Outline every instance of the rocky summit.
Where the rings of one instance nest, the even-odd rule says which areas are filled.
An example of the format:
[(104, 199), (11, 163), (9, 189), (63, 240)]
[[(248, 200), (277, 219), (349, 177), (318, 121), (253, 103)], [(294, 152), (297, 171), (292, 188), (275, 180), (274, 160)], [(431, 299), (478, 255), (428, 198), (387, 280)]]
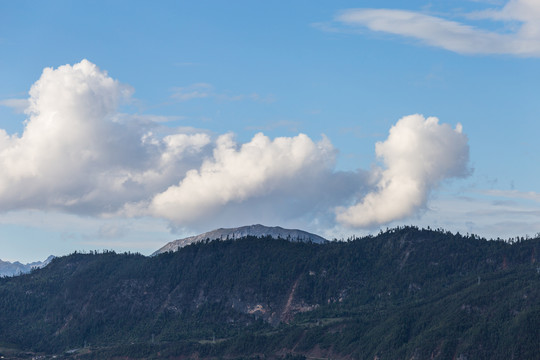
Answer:
[(207, 240), (216, 240), (239, 239), (249, 236), (256, 237), (269, 237), (279, 239), (279, 238), (292, 241), (323, 243), (327, 241), (325, 238), (308, 232), (296, 229), (285, 229), (279, 226), (271, 227), (258, 224), (233, 228), (222, 228), (218, 229), (194, 236), (176, 240), (168, 243), (151, 255), (155, 255), (171, 251), (175, 251), (185, 246)]

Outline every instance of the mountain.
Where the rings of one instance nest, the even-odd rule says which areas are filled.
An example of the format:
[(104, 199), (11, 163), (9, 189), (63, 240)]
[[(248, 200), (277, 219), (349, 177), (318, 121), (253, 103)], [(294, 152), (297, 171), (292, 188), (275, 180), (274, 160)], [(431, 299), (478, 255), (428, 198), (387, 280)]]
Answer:
[(215, 240), (240, 239), (248, 236), (255, 237), (270, 237), (276, 239), (280, 238), (292, 241), (296, 241), (320, 243), (328, 241), (322, 237), (305, 231), (294, 229), (285, 229), (279, 226), (273, 227), (269, 227), (258, 224), (234, 228), (222, 228), (218, 229), (198, 235), (177, 240), (170, 242), (152, 254), (153, 256), (162, 253), (170, 251), (177, 251), (178, 249), (193, 243), (196, 243), (207, 240)]
[(48, 266), (17, 277), (0, 278), (0, 355), (7, 359), (46, 358), (81, 359), (307, 359), (537, 359), (540, 352), (540, 238), (518, 240), (514, 242), (494, 241), (441, 231), (405, 227), (386, 231), (378, 235), (320, 244), (309, 242), (293, 242), (268, 236), (194, 243), (172, 252), (146, 257), (139, 254), (106, 252), (77, 253), (53, 259)]
[(28, 263), (29, 264), (23, 264), (17, 261), (12, 263), (10, 262), (0, 260), (0, 276), (13, 276), (28, 273), (35, 268), (41, 268), (47, 265), (55, 257), (51, 255), (44, 261)]

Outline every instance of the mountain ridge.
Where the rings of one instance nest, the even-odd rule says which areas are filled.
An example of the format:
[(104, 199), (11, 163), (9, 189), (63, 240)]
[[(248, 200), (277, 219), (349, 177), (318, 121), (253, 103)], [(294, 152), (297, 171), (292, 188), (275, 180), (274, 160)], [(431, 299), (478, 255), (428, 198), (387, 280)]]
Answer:
[(232, 228), (220, 228), (197, 235), (175, 240), (168, 243), (153, 253), (151, 256), (154, 256), (164, 252), (175, 251), (185, 246), (207, 240), (224, 240), (231, 239), (231, 240), (243, 238), (248, 236), (259, 237), (270, 237), (276, 239), (280, 238), (291, 241), (311, 242), (318, 243), (323, 243), (328, 240), (318, 235), (297, 229), (286, 229), (279, 226), (270, 227), (258, 224)]
[(50, 255), (46, 260), (42, 261), (38, 261), (24, 264), (18, 261), (12, 262), (0, 260), (0, 276), (14, 276), (29, 273), (32, 269), (37, 268), (41, 268), (45, 266), (51, 262), (55, 257), (54, 255)]
[(42, 355), (81, 360), (112, 358), (137, 359), (266, 359), (271, 360), (316, 358), (321, 359), (484, 359), (497, 360), (538, 358), (540, 331), (540, 237), (513, 242), (495, 241), (435, 230), (406, 227), (388, 230), (377, 235), (320, 244), (259, 237), (200, 242), (152, 257), (134, 253), (118, 254), (112, 251), (77, 253), (55, 259), (46, 267), (21, 276), (0, 279), (0, 355), (5, 355), (3, 345), (23, 355), (6, 357), (12, 359), (27, 359)]

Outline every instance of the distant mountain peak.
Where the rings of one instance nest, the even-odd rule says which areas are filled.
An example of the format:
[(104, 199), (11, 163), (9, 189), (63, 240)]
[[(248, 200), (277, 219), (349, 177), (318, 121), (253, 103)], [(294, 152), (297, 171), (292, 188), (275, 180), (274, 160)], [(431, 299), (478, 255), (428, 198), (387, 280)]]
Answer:
[(251, 225), (233, 228), (220, 228), (201, 234), (177, 240), (170, 242), (152, 254), (153, 256), (164, 252), (175, 251), (182, 247), (208, 239), (213, 240), (237, 239), (249, 236), (262, 237), (269, 236), (276, 239), (280, 238), (292, 241), (298, 241), (319, 243), (323, 243), (328, 240), (322, 237), (302, 230), (294, 229), (285, 229), (278, 226), (270, 227), (259, 224)]
[(40, 268), (44, 267), (51, 262), (51, 260), (55, 258), (55, 256), (51, 255), (44, 261), (41, 261), (24, 264), (18, 261), (13, 262), (4, 261), (0, 260), (0, 276), (14, 276), (22, 274), (28, 273), (34, 268)]

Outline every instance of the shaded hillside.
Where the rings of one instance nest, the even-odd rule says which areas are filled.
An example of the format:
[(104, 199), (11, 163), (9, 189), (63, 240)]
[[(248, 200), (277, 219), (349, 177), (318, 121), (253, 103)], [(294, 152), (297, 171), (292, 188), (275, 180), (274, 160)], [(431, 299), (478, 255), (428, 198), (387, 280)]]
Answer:
[(253, 238), (193, 244), (174, 252), (149, 257), (133, 254), (76, 254), (56, 259), (47, 267), (19, 277), (0, 279), (0, 348), (59, 354), (71, 349), (70, 357), (97, 358), (126, 355), (131, 357), (158, 358), (197, 354), (201, 357), (236, 357), (257, 355), (272, 358), (291, 354), (332, 358), (387, 359), (461, 358), (478, 359), (532, 359), (540, 355), (540, 268), (538, 262), (540, 239), (533, 239), (510, 244), (500, 241), (489, 241), (437, 231), (403, 228), (352, 241), (322, 244), (296, 243), (268, 238)]

